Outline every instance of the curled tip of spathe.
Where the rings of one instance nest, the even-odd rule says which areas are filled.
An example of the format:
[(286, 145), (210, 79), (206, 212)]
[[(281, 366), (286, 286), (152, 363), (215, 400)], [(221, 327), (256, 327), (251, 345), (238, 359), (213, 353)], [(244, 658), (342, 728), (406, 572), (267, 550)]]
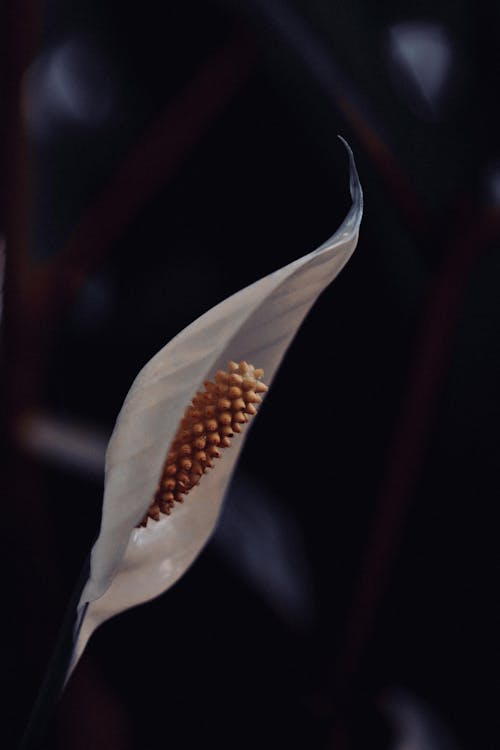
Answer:
[(351, 147), (344, 137), (337, 133), (337, 136), (347, 150), (349, 158), (350, 176), (350, 192), (352, 200), (358, 203), (360, 209), (362, 210), (363, 206), (363, 196), (356, 165)]

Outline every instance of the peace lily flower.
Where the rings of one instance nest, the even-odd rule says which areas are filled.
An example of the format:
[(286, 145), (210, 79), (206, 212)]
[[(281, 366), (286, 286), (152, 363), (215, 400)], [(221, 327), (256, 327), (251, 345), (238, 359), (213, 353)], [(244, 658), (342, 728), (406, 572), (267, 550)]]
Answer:
[(351, 150), (344, 140), (349, 156), (352, 206), (339, 229), (317, 249), (233, 295), (194, 321), (154, 356), (139, 373), (124, 402), (107, 449), (103, 508), (100, 532), (91, 552), (89, 567), (70, 607), (48, 674), (21, 745), (28, 749), (42, 732), (55, 699), (70, 676), (94, 630), (111, 617), (162, 594), (180, 578), (202, 550), (215, 527), (228, 484), (248, 432), (248, 426), (270, 384), (291, 341), (315, 300), (343, 268), (356, 247), (363, 208), (362, 192)]
[(319, 248), (238, 292), (201, 316), (159, 351), (139, 373), (126, 398), (107, 449), (104, 499), (100, 532), (91, 552), (90, 572), (78, 603), (73, 652), (65, 679), (69, 677), (94, 630), (112, 616), (160, 595), (179, 579), (202, 550), (215, 526), (227, 487), (248, 431), (248, 422), (272, 380), (290, 343), (314, 301), (345, 265), (356, 247), (362, 213), (362, 193), (351, 149), (345, 144), (349, 154), (352, 206), (340, 228)]

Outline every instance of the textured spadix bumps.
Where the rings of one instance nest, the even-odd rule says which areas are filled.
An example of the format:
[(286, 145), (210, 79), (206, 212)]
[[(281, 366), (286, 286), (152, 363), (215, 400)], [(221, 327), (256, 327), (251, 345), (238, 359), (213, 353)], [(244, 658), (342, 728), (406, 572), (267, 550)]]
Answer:
[[(231, 475), (251, 425), (233, 439), (230, 448), (221, 451), (216, 466), (190, 487), (187, 502), (170, 504), (168, 496), (163, 507), (172, 514), (163, 516), (156, 494), (165, 464), (166, 453), (176, 440), (186, 407), (218, 371), (226, 368), (228, 361), (251, 362), (265, 371), (266, 384), (270, 386), (283, 357), (301, 323), (318, 296), (343, 268), (356, 246), (362, 214), (362, 194), (352, 154), (349, 150), (352, 206), (340, 228), (321, 247), (245, 288), (207, 312), (167, 344), (139, 373), (124, 403), (107, 450), (104, 499), (100, 534), (92, 550), (89, 577), (80, 597), (75, 630), (75, 645), (69, 675), (95, 628), (113, 615), (159, 595), (179, 579), (201, 551), (213, 531)], [(160, 520), (139, 527), (153, 501), (160, 507)], [(235, 253), (239, 244), (235, 237)], [(333, 382), (331, 396), (335, 394)]]
[(240, 433), (244, 424), (255, 414), (262, 399), (260, 395), (269, 389), (261, 380), (265, 371), (243, 361), (239, 364), (229, 361), (227, 370), (218, 370), (213, 381), (205, 381), (204, 390), (198, 392), (186, 410), (167, 456), (155, 497), (141, 526), (147, 526), (148, 517), (158, 522), (162, 513), (169, 516), (176, 502), (182, 502), (191, 489), (199, 484), (203, 474), (214, 465), (214, 460), (221, 457), (221, 450), (228, 448), (235, 433)]

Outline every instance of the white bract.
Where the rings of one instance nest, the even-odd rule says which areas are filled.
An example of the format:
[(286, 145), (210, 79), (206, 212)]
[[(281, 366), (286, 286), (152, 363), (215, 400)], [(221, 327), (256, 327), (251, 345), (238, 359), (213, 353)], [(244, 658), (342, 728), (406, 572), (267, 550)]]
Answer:
[(149, 521), (145, 528), (136, 528), (152, 501), (167, 453), (185, 409), (204, 381), (212, 379), (218, 369), (225, 369), (229, 360), (245, 360), (265, 370), (264, 383), (270, 385), (285, 353), (301, 323), (318, 296), (343, 268), (356, 247), (362, 212), (362, 193), (351, 151), (347, 145), (350, 161), (350, 187), (353, 204), (341, 227), (321, 247), (240, 291), (206, 313), (181, 332), (150, 360), (138, 375), (125, 400), (107, 450), (105, 484), (101, 529), (92, 551), (90, 574), (79, 601), (73, 658), (68, 673), (69, 677), (93, 631), (106, 620), (122, 611), (160, 595), (179, 579), (201, 551), (214, 529), (225, 493), (248, 430), (237, 436), (182, 504), (175, 507), (170, 516), (162, 516), (160, 522)]

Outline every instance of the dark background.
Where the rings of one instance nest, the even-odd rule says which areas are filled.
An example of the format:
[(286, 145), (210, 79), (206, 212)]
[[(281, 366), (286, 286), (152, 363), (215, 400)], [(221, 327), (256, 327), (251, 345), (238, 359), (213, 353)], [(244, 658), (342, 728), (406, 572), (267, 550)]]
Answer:
[(248, 441), (217, 535), (185, 577), (167, 594), (104, 625), (91, 641), (47, 730), (46, 748), (146, 749), (199, 747), (436, 750), (497, 747), (493, 615), (498, 471), (500, 280), (499, 5), (491, 2), (395, 3), (254, 0), (173, 3), (21, 0), (4, 5), (2, 22), (2, 227), (7, 256), (2, 339), (2, 657), (4, 697), (3, 746), (15, 748), (40, 685), (67, 602), (98, 529), (102, 496), (102, 450), (129, 386), (142, 365), (185, 325), (229, 294), (313, 249), (336, 229), (349, 207), (347, 157), (336, 135), (343, 134), (354, 151), (366, 197), (359, 247), (343, 273), (323, 295), (294, 341)]

